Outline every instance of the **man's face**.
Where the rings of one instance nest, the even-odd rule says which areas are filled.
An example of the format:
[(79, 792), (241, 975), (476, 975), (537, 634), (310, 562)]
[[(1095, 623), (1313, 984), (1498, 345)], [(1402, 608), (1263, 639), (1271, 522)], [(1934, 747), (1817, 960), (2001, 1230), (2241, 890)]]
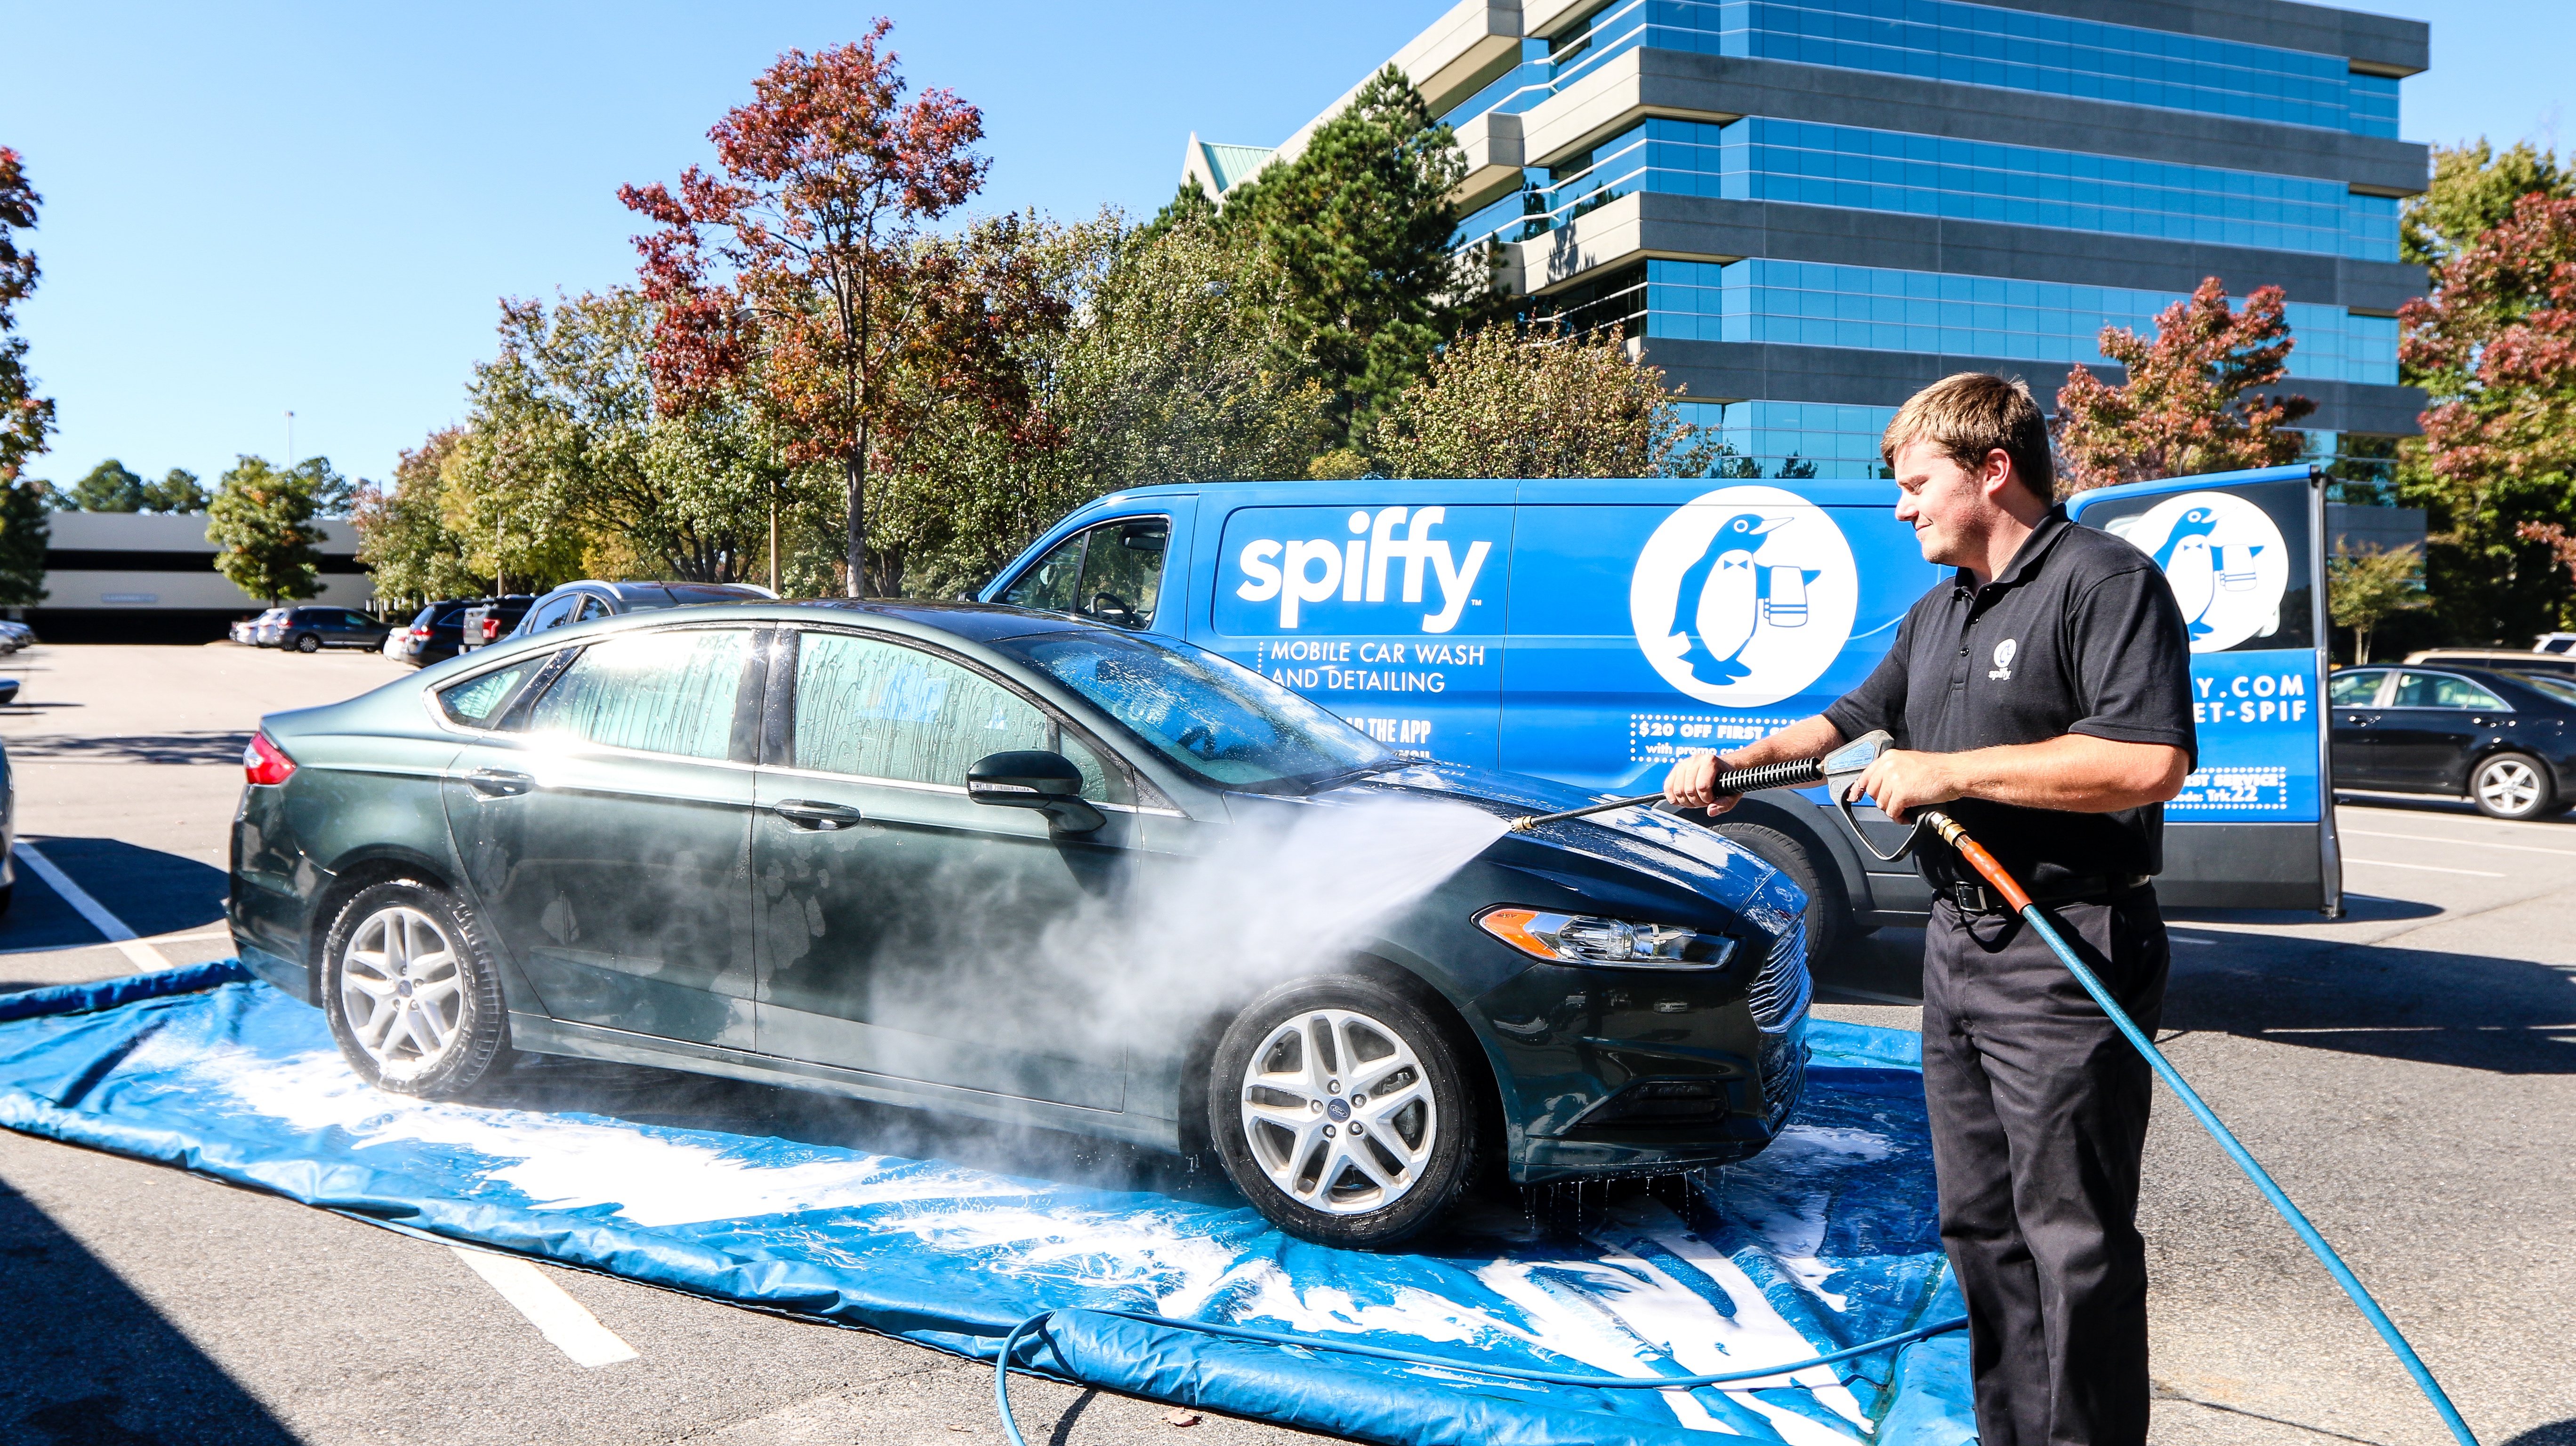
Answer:
[(1953, 567), (1983, 564), (1987, 539), (2000, 508), (1988, 494), (1986, 479), (1964, 468), (1934, 442), (1919, 440), (1908, 443), (1896, 453), (1894, 469), (1900, 493), (1894, 515), (1914, 528), (1924, 559), (1934, 564)]

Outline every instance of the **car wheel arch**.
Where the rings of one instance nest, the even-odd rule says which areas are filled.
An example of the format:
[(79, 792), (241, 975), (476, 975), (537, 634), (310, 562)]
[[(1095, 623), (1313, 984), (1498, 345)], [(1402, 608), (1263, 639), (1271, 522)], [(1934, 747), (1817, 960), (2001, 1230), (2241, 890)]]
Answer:
[(315, 895), (315, 906), (306, 927), (306, 1002), (319, 1005), (319, 986), (329, 933), (349, 901), (368, 888), (388, 882), (409, 881), (461, 899), (461, 894), (445, 869), (432, 860), (410, 849), (381, 848), (335, 861), (327, 871), (330, 882)]

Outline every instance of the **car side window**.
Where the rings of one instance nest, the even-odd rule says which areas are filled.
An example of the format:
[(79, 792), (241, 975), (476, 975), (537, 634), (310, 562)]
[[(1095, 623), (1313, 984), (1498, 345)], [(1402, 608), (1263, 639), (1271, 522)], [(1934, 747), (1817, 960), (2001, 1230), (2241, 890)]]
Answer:
[(1011, 605), (1042, 611), (1073, 611), (1077, 608), (1084, 550), (1091, 531), (1076, 534), (1057, 545), (1028, 570), (1005, 592), (1002, 601)]
[(968, 767), (987, 754), (1014, 750), (1049, 749), (1062, 752), (1084, 772), (1084, 798), (1103, 802), (1110, 796), (1109, 771), (1081, 740), (1065, 735), (1034, 704), (976, 672), (920, 649), (839, 632), (803, 632), (798, 647), (792, 761), (796, 768), (839, 774), (962, 787)]
[(526, 732), (567, 735), (601, 745), (704, 759), (726, 759), (751, 633), (743, 629), (682, 629), (612, 637), (584, 649), (536, 702), (529, 713)]
[(609, 616), (610, 612), (606, 604), (597, 598), (583, 595), (577, 615), (572, 621), (583, 622)]
[(1155, 613), (1162, 569), (1168, 546), (1169, 524), (1163, 518), (1132, 519), (1089, 529), (1091, 539), (1085, 554), (1076, 610), (1106, 623), (1132, 629), (1150, 628)]
[(502, 708), (516, 692), (523, 681), (547, 661), (543, 656), (485, 673), (441, 689), (436, 696), (441, 709), (451, 721), (465, 727), (488, 728), (496, 721)]
[(2336, 675), (2329, 686), (2332, 706), (2365, 707), (2373, 705), (2381, 684), (2386, 675), (2386, 670), (2370, 670)]
[(2402, 672), (2392, 706), (2404, 708), (2495, 709), (2505, 706), (2491, 692), (2465, 679), (2449, 675), (2410, 671)]
[(552, 600), (537, 610), (529, 625), (529, 632), (540, 632), (561, 626), (570, 620), (570, 614), (580, 600), (580, 595), (574, 594)]

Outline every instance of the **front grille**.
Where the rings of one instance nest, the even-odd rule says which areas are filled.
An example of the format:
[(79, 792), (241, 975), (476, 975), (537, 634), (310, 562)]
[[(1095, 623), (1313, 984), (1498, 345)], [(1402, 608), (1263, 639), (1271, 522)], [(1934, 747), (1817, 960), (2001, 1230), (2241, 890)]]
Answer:
[(1756, 1024), (1765, 1032), (1782, 1033), (1806, 1010), (1812, 991), (1806, 960), (1808, 938), (1802, 917), (1780, 935), (1748, 992), (1748, 1004)]

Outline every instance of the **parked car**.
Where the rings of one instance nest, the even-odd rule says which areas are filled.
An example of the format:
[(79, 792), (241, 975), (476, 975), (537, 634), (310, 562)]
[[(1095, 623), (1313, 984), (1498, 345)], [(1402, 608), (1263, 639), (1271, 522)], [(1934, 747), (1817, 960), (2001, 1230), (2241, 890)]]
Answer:
[(262, 614), (252, 614), (235, 620), (229, 625), (228, 634), (230, 641), (239, 645), (254, 645), (257, 624)]
[(2371, 666), (2337, 670), (2330, 684), (2334, 787), (2465, 797), (2491, 818), (2526, 819), (2563, 811), (2576, 802), (2576, 684), (2551, 674), (2433, 666)]
[(2576, 633), (2554, 632), (2537, 636), (2533, 652), (2547, 654), (2565, 654), (2576, 653)]
[(339, 607), (318, 605), (289, 608), (277, 626), (275, 646), (310, 654), (329, 648), (381, 648), (390, 630), (385, 623), (365, 613)]
[(0, 652), (14, 652), (38, 641), (33, 629), (26, 624), (12, 620), (0, 620)]
[(2487, 649), (2446, 648), (2422, 650), (2408, 654), (2404, 662), (2516, 672), (2545, 673), (2576, 678), (2576, 655), (2535, 651), (2528, 652)]
[(682, 582), (611, 582), (584, 580), (563, 585), (540, 597), (519, 621), (512, 635), (535, 633), (599, 618), (690, 605), (768, 601), (776, 598), (767, 588), (749, 584), (713, 584)]
[(465, 600), (451, 599), (428, 603), (415, 614), (406, 626), (390, 631), (381, 647), (386, 657), (418, 667), (435, 663), (460, 653), (464, 618), (469, 605)]
[(485, 598), (469, 604), (462, 615), (459, 648), (460, 652), (470, 652), (509, 635), (536, 599), (534, 595), (522, 594)]
[[(322, 1008), (353, 1070), (387, 1091), (434, 1098), (459, 1096), (513, 1050), (649, 1063), (1213, 1154), (1248, 1198), (1283, 1229), (1335, 1245), (1384, 1245), (1428, 1224), (1494, 1159), (1525, 1183), (1678, 1172), (1759, 1152), (1787, 1122), (1804, 1082), (1808, 985), (1802, 896), (1784, 874), (1719, 834), (1644, 811), (1509, 832), (1501, 820), (1588, 803), (1584, 792), (1522, 776), (1408, 759), (1262, 676), (1181, 641), (1001, 605), (875, 601), (668, 611), (518, 637), (348, 702), (266, 716), (251, 744), (233, 842), (229, 924), (242, 959), (269, 982)], [(1165, 908), (1122, 922), (1134, 900), (1165, 899), (1212, 852), (1260, 912), (1245, 951), (1279, 950), (1333, 918), (1327, 899), (1301, 897), (1273, 833), (1364, 806), (1476, 824), (1458, 868), (1414, 901), (1339, 927), (1265, 973), (1229, 974), (1234, 952), (1170, 944), (1204, 937)]]
[(281, 646), (285, 624), (293, 610), (288, 608), (272, 608), (260, 614), (253, 624), (251, 641), (256, 646), (264, 648)]

